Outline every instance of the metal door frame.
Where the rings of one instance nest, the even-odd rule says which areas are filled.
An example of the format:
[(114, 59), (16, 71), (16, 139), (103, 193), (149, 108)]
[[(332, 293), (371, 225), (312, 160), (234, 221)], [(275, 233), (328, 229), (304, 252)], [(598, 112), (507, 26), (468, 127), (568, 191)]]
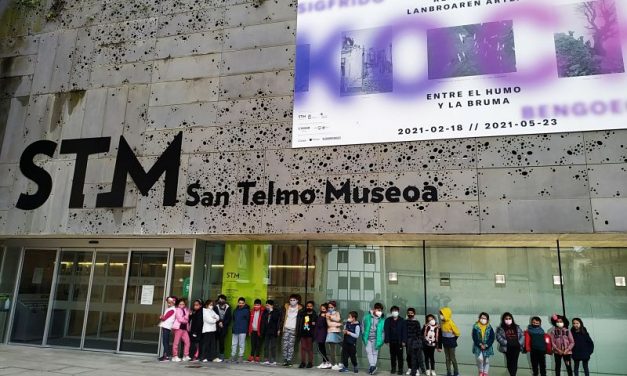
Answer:
[[(130, 278), (131, 264), (131, 257), (134, 252), (142, 253), (155, 252), (162, 252), (166, 254), (166, 266), (164, 286), (161, 309), (163, 311), (165, 304), (165, 299), (168, 294), (171, 281), (170, 273), (173, 260), (173, 252), (174, 248), (170, 247), (154, 248), (141, 248), (128, 248), (127, 270), (123, 296), (123, 302), (120, 314), (120, 326), (118, 334), (118, 338), (117, 347), (115, 353), (135, 355), (145, 355), (154, 356), (154, 353), (146, 353), (126, 351), (122, 351), (121, 348), (124, 325), (124, 316), (126, 311), (128, 286)], [(161, 350), (161, 332), (159, 330), (157, 352), (157, 356)]]

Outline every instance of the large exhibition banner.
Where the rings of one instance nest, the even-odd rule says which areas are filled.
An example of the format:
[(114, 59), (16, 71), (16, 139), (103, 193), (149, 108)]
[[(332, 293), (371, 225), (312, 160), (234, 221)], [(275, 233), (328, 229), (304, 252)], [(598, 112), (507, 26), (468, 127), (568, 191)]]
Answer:
[(625, 51), (627, 47), (627, 0), (572, 1), (564, 0), (300, 0), (298, 10), (293, 136), (292, 146), (299, 147), (491, 136), (582, 131), (627, 128), (627, 75), (625, 71)]

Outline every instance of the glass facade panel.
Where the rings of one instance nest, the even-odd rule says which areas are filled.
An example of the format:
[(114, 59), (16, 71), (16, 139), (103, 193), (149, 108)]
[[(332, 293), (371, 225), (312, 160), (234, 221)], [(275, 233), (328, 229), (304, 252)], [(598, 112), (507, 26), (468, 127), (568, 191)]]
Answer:
[(21, 249), (14, 247), (8, 247), (6, 248), (0, 248), (0, 271), (0, 343), (5, 342), (8, 326), (10, 312), (13, 301), (13, 296), (17, 274), (19, 269), (19, 262), (21, 254)]
[(627, 359), (625, 355), (625, 333), (627, 333), (627, 288), (623, 286), (617, 286), (616, 277), (625, 277), (627, 273), (627, 248), (598, 248), (582, 246), (561, 247), (562, 272), (564, 277), (564, 291), (566, 312), (569, 319), (576, 317), (581, 318), (595, 343), (594, 353), (591, 358), (590, 367), (591, 372), (614, 374), (624, 374), (627, 370)]
[(192, 249), (175, 249), (171, 279), (170, 295), (187, 299), (190, 299), (190, 285), (191, 279), (190, 277), (192, 261)]
[(10, 340), (15, 343), (42, 344), (44, 336), (45, 326), (53, 277), (55, 261), (57, 254), (56, 250), (43, 250), (27, 249), (25, 252), (15, 309)]
[[(431, 247), (427, 242), (426, 253), (427, 297), (427, 311), (437, 316), (441, 307), (448, 306), (452, 309), (454, 320), (462, 333), (458, 341), (457, 362), (474, 365), (475, 361), (472, 351), (471, 329), (480, 312), (487, 312), (490, 316), (492, 326), (496, 328), (500, 323), (500, 316), (507, 311), (512, 313), (517, 323), (524, 328), (528, 325), (530, 317), (536, 315), (543, 318), (543, 327), (549, 330), (550, 324), (547, 319), (555, 312), (562, 312), (560, 287), (553, 285), (553, 275), (559, 275), (557, 249), (544, 248), (488, 247), (443, 246)], [(497, 351), (491, 362), (495, 366), (504, 367), (504, 357)], [(529, 368), (528, 358), (521, 356), (518, 367)], [(497, 275), (504, 276), (505, 284), (497, 283)]]

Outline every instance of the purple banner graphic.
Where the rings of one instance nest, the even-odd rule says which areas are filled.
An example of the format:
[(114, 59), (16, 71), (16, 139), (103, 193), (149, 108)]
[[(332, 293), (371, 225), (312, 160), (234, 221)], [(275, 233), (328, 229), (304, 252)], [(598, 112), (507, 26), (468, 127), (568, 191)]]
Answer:
[[(406, 2), (374, 1), (329, 1), (319, 1), (319, 9), (309, 3), (300, 3), (298, 22), (295, 85), (293, 146), (298, 147), (463, 137), (597, 130), (627, 127), (625, 110), (627, 77), (624, 69), (627, 15), (627, 4), (613, 0), (583, 1), (579, 2), (530, 0), (506, 1), (484, 0), (442, 3), (431, 0), (415, 0), (409, 8)], [(503, 127), (486, 126), (495, 123), (505, 123)], [(582, 117), (597, 117), (583, 121)]]

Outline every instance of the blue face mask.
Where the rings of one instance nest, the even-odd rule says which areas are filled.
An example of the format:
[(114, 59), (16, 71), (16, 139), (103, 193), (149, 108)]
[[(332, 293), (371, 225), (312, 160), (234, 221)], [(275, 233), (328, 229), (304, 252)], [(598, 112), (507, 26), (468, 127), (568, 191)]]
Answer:
[(333, 314), (335, 310), (331, 308), (329, 308), (328, 311), (329, 314)]

